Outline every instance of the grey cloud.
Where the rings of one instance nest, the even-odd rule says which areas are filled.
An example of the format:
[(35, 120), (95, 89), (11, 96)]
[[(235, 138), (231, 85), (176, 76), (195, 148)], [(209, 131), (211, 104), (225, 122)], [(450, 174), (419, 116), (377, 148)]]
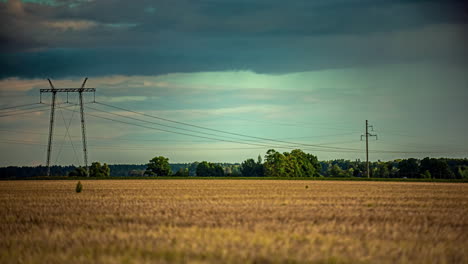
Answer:
[[(128, 74), (159, 74), (173, 72), (185, 72), (231, 70), (252, 70), (257, 72), (280, 73), (384, 63), (399, 63), (409, 61), (427, 60), (440, 62), (463, 63), (467, 56), (465, 47), (467, 38), (466, 5), (460, 1), (357, 1), (353, 0), (315, 1), (296, 1), (289, 3), (282, 1), (227, 1), (209, 0), (199, 1), (177, 0), (149, 1), (145, 0), (125, 1), (56, 1), (55, 5), (21, 3), (16, 0), (11, 0), (6, 3), (0, 1), (0, 14), (2, 25), (0, 33), (0, 66), (2, 70), (0, 78), (11, 76), (29, 77), (91, 75)], [(80, 29), (50, 27), (51, 23), (75, 23), (79, 25), (91, 25)], [(152, 8), (155, 12), (144, 12), (148, 8)]]

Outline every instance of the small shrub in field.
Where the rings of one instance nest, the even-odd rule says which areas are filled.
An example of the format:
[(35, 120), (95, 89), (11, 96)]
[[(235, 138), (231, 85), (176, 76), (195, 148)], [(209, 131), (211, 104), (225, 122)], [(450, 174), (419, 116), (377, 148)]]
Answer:
[(308, 189), (309, 188), (307, 184), (305, 187), (305, 189)]
[(82, 186), (81, 182), (79, 181), (76, 186), (76, 192), (79, 193), (81, 192), (83, 187)]

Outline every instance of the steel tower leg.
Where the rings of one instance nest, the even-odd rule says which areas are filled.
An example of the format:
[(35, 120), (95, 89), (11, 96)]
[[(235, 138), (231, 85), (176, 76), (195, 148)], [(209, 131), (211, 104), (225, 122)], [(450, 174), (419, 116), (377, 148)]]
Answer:
[[(50, 176), (50, 163), (52, 144), (53, 135), (54, 117), (55, 108), (56, 96), (56, 92), (54, 91), (52, 91), (52, 100), (50, 117), (49, 136), (47, 154), (47, 176)], [(50, 80), (49, 79), (50, 86), (51, 86), (53, 90), (55, 89)]]
[(82, 96), (83, 89), (87, 80), (87, 78), (86, 78), (83, 83), (80, 91), (79, 91), (80, 111), (81, 117), (82, 137), (83, 146), (84, 158), (84, 163), (86, 171), (87, 177), (89, 177), (88, 161), (87, 152), (86, 132), (85, 121), (84, 117), (83, 98), (83, 94)]

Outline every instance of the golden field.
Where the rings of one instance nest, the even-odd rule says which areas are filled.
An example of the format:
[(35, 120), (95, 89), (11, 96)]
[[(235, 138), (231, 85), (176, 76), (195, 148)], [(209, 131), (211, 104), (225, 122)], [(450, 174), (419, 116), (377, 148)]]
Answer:
[(75, 193), (76, 180), (61, 181), (0, 181), (0, 263), (7, 263), (468, 263), (468, 183), (421, 183), (262, 180), (84, 180), (82, 193)]

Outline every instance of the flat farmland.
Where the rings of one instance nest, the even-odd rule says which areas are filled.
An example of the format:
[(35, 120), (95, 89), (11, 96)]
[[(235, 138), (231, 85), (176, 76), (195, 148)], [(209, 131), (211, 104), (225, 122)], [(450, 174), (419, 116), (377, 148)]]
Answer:
[(75, 193), (76, 181), (0, 181), (0, 263), (7, 263), (388, 263), (468, 263), (468, 184), (457, 183), (357, 182), (333, 181), (244, 180), (84, 180), (82, 193)]

